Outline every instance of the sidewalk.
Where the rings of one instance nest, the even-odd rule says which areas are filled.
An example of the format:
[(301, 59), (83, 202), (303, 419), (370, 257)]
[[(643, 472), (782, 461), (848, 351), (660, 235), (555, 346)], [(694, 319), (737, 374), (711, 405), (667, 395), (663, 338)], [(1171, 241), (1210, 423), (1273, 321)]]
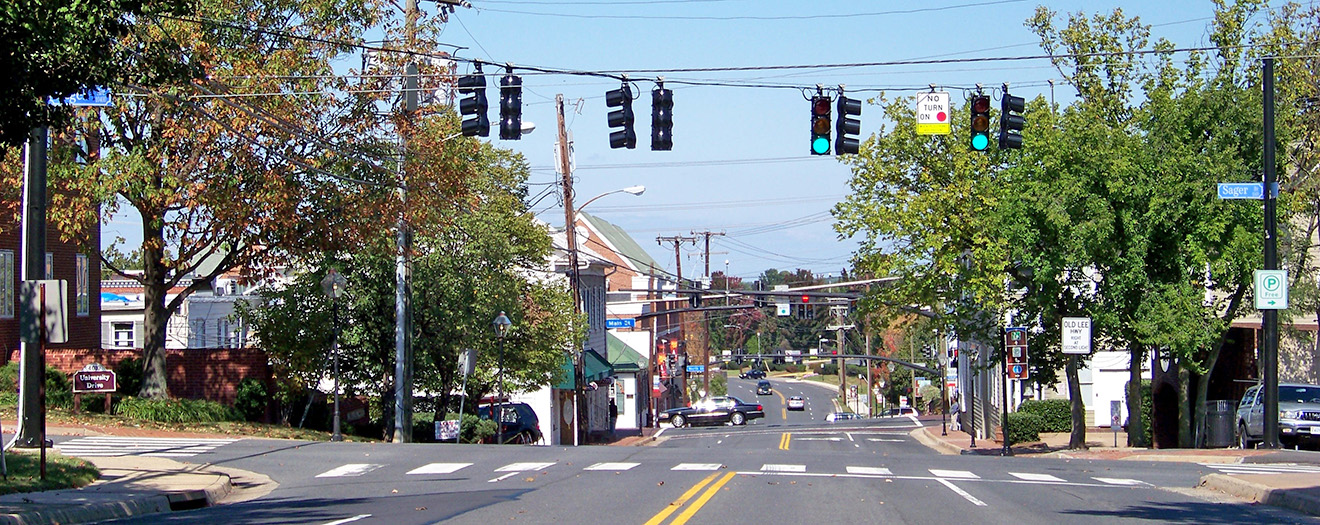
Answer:
[[(1320, 464), (1320, 454), (1300, 454), (1290, 451), (1223, 449), (1152, 449), (1126, 447), (1124, 433), (1118, 435), (1119, 446), (1113, 446), (1112, 433), (1099, 428), (1087, 430), (1086, 450), (1068, 450), (1070, 435), (1066, 433), (1041, 434), (1042, 441), (1013, 445), (1010, 450), (1014, 456), (1050, 457), (1072, 459), (1158, 461), (1198, 463), (1255, 464), (1311, 462)], [(1199, 486), (1258, 503), (1282, 507), (1313, 515), (1320, 516), (1320, 477), (1313, 473), (1240, 475), (1210, 474), (1202, 477)], [(950, 429), (943, 436), (941, 427), (937, 425), (913, 430), (910, 435), (925, 445), (945, 455), (1002, 455), (1002, 442), (994, 440), (976, 440), (974, 448), (970, 434)]]

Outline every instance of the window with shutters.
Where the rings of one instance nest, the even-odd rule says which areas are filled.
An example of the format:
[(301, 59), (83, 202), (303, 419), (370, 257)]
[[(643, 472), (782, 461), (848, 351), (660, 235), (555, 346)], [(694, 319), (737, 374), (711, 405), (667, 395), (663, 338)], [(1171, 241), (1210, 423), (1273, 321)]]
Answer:
[(13, 318), (15, 314), (16, 301), (15, 294), (15, 275), (14, 252), (11, 250), (0, 250), (0, 318)]
[(90, 272), (88, 257), (83, 254), (76, 254), (76, 314), (80, 316), (87, 316), (90, 312), (90, 292), (89, 288)]
[(136, 348), (134, 339), (135, 331), (133, 322), (112, 322), (113, 338), (113, 346), (119, 348)]

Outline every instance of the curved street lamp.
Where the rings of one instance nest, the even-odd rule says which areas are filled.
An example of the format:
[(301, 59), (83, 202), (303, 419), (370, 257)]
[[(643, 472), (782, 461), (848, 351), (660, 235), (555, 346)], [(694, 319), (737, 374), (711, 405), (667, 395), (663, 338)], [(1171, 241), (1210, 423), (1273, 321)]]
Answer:
[(347, 283), (346, 278), (335, 269), (330, 268), (321, 282), (322, 290), (332, 300), (332, 322), (334, 329), (334, 335), (332, 341), (333, 371), (334, 381), (334, 408), (331, 441), (336, 442), (343, 441), (343, 436), (341, 432), (340, 417), (339, 358), (338, 342), (340, 330), (339, 325), (339, 300), (345, 292)]
[(507, 332), (512, 323), (502, 310), (492, 323), (495, 330), (499, 348), (499, 372), (498, 376), (499, 396), (494, 417), (497, 427), (497, 442), (502, 444), (504, 441), (504, 428), (503, 423), (504, 413), (504, 383), (503, 379), (504, 371), (504, 343)]

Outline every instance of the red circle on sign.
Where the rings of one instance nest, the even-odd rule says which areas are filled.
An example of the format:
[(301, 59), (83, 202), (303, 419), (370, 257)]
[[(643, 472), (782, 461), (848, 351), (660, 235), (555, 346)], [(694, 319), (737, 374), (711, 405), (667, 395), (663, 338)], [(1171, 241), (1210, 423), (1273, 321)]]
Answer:
[(947, 114), (944, 112), (938, 112), (936, 116), (937, 121), (942, 122), (944, 122), (947, 118)]

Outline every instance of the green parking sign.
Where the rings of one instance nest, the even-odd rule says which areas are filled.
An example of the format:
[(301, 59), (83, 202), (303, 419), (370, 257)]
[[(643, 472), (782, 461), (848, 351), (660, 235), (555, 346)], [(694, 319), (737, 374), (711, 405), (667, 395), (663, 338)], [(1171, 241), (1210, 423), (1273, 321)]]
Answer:
[(1254, 285), (1255, 305), (1257, 309), (1264, 310), (1268, 309), (1279, 310), (1288, 309), (1288, 287), (1286, 270), (1256, 270), (1254, 276)]

